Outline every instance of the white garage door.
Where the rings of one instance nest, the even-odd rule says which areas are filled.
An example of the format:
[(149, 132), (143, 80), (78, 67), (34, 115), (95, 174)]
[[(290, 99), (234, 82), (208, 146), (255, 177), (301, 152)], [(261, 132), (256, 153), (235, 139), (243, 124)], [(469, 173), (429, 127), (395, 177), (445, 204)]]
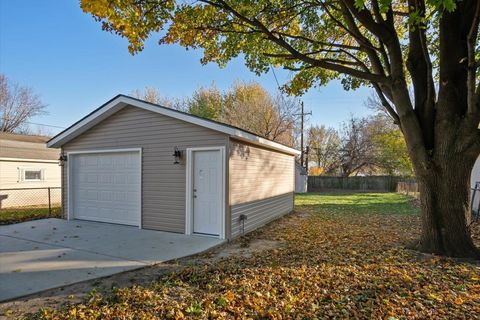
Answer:
[(70, 156), (70, 179), (72, 209), (70, 213), (72, 218), (139, 226), (140, 221), (140, 192), (141, 188), (140, 169), (140, 152), (107, 152), (106, 153), (76, 154)]

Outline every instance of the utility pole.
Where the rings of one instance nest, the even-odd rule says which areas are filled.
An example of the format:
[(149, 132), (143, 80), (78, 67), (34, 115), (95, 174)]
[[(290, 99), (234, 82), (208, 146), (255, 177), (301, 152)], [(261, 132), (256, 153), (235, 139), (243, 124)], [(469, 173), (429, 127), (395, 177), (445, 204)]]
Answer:
[(307, 145), (305, 149), (306, 149), (305, 152), (305, 167), (307, 176), (308, 176), (309, 162), (309, 155), (310, 147)]
[(304, 111), (304, 104), (302, 100), (301, 105), (301, 113), (299, 114), (294, 114), (296, 115), (300, 115), (301, 119), (301, 135), (300, 139), (301, 139), (300, 143), (301, 145), (301, 149), (300, 164), (303, 168), (304, 166), (304, 157), (305, 153), (304, 146), (304, 121), (305, 115), (312, 115), (312, 113), (311, 111), (306, 113)]
[(302, 100), (301, 105), (301, 153), (300, 164), (303, 168), (304, 160), (304, 104)]

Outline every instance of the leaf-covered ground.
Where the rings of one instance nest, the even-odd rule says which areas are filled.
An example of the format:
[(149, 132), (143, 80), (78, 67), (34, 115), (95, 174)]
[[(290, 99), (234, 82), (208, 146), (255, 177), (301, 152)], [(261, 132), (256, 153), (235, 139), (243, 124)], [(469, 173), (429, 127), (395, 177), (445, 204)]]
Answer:
[(297, 196), (296, 212), (241, 240), (247, 244), (254, 239), (280, 240), (281, 247), (257, 253), (250, 257), (234, 256), (219, 260), (198, 260), (204, 261), (163, 276), (149, 286), (117, 289), (106, 295), (90, 294), (83, 303), (56, 310), (41, 310), (34, 317), (44, 319), (181, 319), (185, 318), (212, 319), (343, 319), (348, 318), (371, 319), (471, 319), (480, 318), (480, 265), (427, 256), (405, 249), (405, 245), (417, 239), (419, 234), (417, 211), (406, 197), (396, 194), (363, 194), (309, 194)]

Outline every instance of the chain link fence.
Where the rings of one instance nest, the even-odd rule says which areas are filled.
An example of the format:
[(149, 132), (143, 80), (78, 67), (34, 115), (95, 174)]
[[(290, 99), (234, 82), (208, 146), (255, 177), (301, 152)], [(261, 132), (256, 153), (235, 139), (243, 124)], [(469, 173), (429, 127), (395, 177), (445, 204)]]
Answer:
[[(470, 206), (471, 210), (472, 222), (480, 222), (480, 182), (476, 182), (474, 187), (472, 189)], [(418, 183), (414, 180), (405, 180), (397, 182), (397, 192), (411, 196), (412, 196), (418, 199), (420, 194), (419, 187)]]
[(0, 189), (0, 224), (7, 224), (42, 218), (55, 217), (61, 217), (61, 200), (62, 196), (60, 187), (42, 187), (40, 188), (18, 188)]

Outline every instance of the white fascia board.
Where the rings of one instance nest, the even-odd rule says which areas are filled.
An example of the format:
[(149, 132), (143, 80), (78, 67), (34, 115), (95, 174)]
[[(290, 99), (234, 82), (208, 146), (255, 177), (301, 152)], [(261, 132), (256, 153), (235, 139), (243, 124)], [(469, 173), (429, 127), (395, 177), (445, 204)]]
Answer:
[(302, 153), (297, 150), (283, 145), (251, 134), (237, 130), (236, 134), (231, 135), (231, 137), (241, 141), (248, 142), (252, 144), (267, 147), (267, 148), (286, 153), (293, 155), (299, 155)]
[(134, 106), (160, 114), (194, 124), (216, 131), (224, 133), (230, 136), (256, 144), (267, 146), (273, 149), (295, 155), (301, 154), (298, 150), (280, 144), (232, 127), (173, 110), (165, 107), (158, 106), (132, 98), (125, 96), (118, 96), (108, 103), (55, 137), (48, 141), (47, 147), (61, 147), (62, 144), (74, 138), (117, 111), (128, 105)]

